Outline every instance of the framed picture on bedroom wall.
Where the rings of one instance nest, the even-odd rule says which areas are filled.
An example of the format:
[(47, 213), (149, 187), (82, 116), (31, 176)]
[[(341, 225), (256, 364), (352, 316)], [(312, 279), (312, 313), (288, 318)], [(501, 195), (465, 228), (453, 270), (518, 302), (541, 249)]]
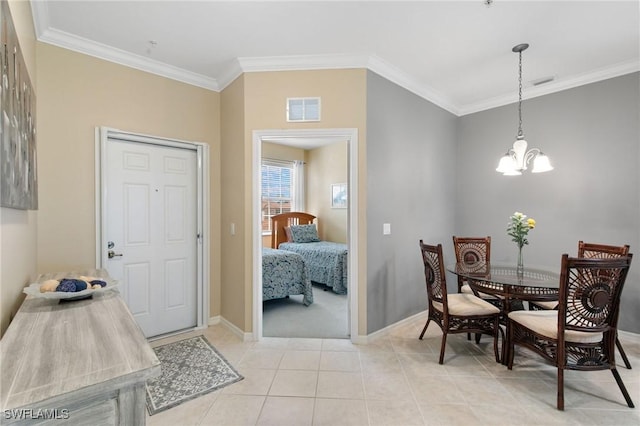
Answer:
[(347, 208), (347, 202), (348, 198), (347, 189), (347, 183), (340, 183), (336, 184), (331, 184), (331, 208)]

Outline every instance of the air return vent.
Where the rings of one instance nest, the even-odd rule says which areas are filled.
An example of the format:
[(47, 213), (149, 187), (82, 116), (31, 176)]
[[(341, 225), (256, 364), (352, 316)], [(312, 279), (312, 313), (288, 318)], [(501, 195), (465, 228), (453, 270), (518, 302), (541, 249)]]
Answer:
[(320, 121), (320, 113), (321, 103), (319, 97), (310, 97), (308, 98), (288, 98), (286, 112), (288, 122), (301, 122)]

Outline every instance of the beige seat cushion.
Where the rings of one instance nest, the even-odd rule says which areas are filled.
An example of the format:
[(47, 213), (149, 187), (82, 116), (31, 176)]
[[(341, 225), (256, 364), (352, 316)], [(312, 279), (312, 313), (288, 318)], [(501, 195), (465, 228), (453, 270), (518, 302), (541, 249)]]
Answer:
[[(513, 311), (508, 314), (509, 319), (514, 321), (541, 335), (557, 340), (558, 315), (558, 311), (552, 310), (534, 311), (522, 310), (520, 311)], [(565, 330), (565, 341), (577, 343), (596, 343), (602, 340), (604, 334), (600, 332), (586, 332), (571, 330)]]
[[(460, 293), (458, 294), (450, 294), (447, 296), (448, 304), (448, 311), (450, 315), (460, 316), (489, 315), (499, 313), (500, 311), (497, 307), (471, 294), (466, 294)], [(443, 307), (441, 303), (437, 302), (433, 302), (434, 308), (441, 312), (443, 311)]]
[[(483, 298), (484, 299), (502, 299), (503, 297), (504, 296), (486, 294), (486, 293), (479, 292), (479, 297)], [(472, 288), (468, 284), (464, 284), (461, 288), (461, 293), (474, 295)]]
[(557, 308), (559, 302), (555, 301), (532, 301), (534, 302), (529, 302), (531, 303), (542, 308), (543, 309), (549, 310), (553, 310)]

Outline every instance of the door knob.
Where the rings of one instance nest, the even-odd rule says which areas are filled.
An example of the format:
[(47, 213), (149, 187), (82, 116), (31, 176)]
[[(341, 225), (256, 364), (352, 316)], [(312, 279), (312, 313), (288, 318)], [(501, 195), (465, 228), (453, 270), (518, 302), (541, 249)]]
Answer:
[(109, 250), (107, 254), (108, 254), (108, 258), (111, 259), (115, 257), (120, 257), (124, 255), (121, 253), (116, 253), (112, 250)]

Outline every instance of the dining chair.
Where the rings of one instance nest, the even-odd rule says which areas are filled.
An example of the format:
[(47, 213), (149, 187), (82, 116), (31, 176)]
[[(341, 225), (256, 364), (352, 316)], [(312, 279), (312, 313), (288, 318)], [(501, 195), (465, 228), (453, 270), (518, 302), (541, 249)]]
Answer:
[[(615, 258), (628, 255), (630, 249), (629, 245), (618, 246), (593, 243), (586, 243), (581, 240), (578, 243), (578, 250), (577, 257), (582, 258)], [(551, 301), (549, 302), (531, 302), (531, 307), (534, 309), (557, 309), (558, 305), (558, 301)], [(626, 368), (631, 369), (631, 365), (625, 352), (617, 335), (616, 336), (616, 345)]]
[[(457, 263), (463, 263), (469, 265), (484, 263), (490, 263), (491, 253), (491, 237), (461, 237), (453, 236), (453, 243), (454, 251)], [(458, 293), (474, 294), (468, 283), (460, 276), (458, 276)], [(483, 298), (495, 298), (490, 295), (480, 296)]]
[(420, 246), (424, 267), (428, 305), (428, 319), (419, 337), (421, 341), (431, 321), (435, 322), (442, 329), (442, 337), (439, 364), (443, 364), (447, 335), (457, 333), (466, 333), (487, 334), (494, 337), (494, 352), (497, 363), (501, 360), (498, 351), (498, 332), (502, 335), (504, 343), (503, 331), (499, 326), (500, 309), (472, 294), (460, 293), (449, 295), (447, 291), (445, 272), (443, 261), (442, 245), (426, 245), (420, 239)]
[[(490, 262), (491, 254), (491, 237), (461, 237), (453, 236), (453, 243), (454, 251), (457, 263), (463, 263), (467, 265), (475, 265), (473, 264), (483, 265)], [(468, 283), (462, 276), (457, 276), (458, 293), (475, 294)], [(478, 293), (478, 296), (499, 308), (502, 306), (502, 300), (494, 296), (483, 293)], [(476, 343), (480, 342), (480, 334), (476, 334)], [(470, 340), (471, 337), (469, 332), (466, 339)]]
[(525, 310), (513, 311), (508, 314), (508, 369), (513, 369), (515, 344), (535, 352), (557, 368), (557, 410), (564, 410), (564, 370), (590, 371), (610, 369), (629, 407), (634, 408), (633, 403), (616, 368), (615, 357), (615, 343), (620, 299), (632, 258), (632, 254), (623, 257), (598, 259), (571, 258), (566, 254), (562, 255), (558, 310)]

